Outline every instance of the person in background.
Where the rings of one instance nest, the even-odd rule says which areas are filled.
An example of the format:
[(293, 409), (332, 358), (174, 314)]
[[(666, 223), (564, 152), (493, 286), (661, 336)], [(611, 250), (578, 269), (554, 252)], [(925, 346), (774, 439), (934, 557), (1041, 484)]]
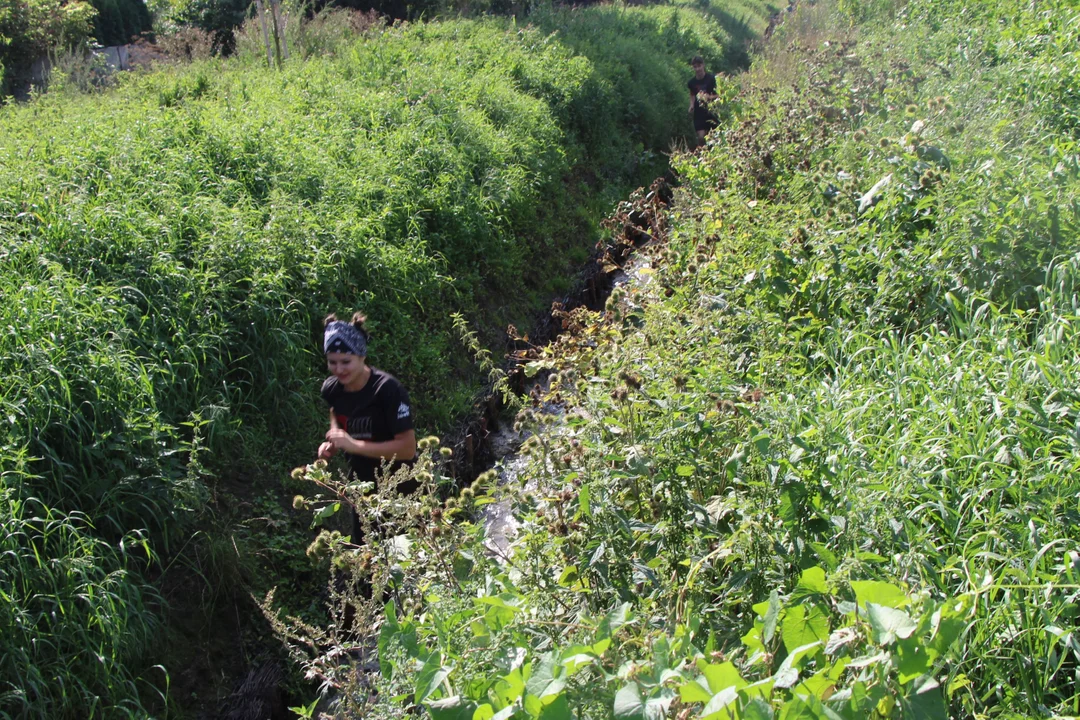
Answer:
[[(329, 413), (330, 427), (318, 451), (319, 458), (329, 458), (341, 451), (347, 455), (351, 471), (356, 480), (376, 483), (378, 472), (384, 462), (391, 462), (390, 472), (415, 458), (417, 448), (412, 411), (407, 393), (399, 381), (388, 373), (368, 365), (366, 359), (370, 335), (364, 327), (365, 316), (357, 311), (349, 322), (339, 321), (334, 313), (325, 318), (323, 347), (330, 376), (323, 383), (320, 394), (330, 407)], [(359, 544), (362, 538), (362, 527), (354, 510), (352, 520), (352, 542)], [(415, 480), (398, 485), (398, 493), (407, 494), (416, 490)]]
[(718, 119), (701, 100), (707, 102), (716, 99), (716, 80), (713, 74), (706, 72), (703, 58), (697, 55), (690, 61), (695, 75), (688, 81), (688, 87), (690, 94), (690, 104), (688, 112), (692, 115), (694, 127), (697, 134), (698, 144), (703, 144), (705, 136), (709, 131), (718, 126)]

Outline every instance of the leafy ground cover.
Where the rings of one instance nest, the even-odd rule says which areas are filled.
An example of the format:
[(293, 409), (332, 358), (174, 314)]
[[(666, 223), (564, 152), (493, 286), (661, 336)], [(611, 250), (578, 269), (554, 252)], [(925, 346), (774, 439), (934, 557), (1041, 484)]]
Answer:
[[(1075, 33), (1080, 17), (1072, 3), (969, 3), (911, 0), (906, 3), (815, 3), (793, 12), (741, 83), (733, 122), (715, 135), (705, 151), (676, 159), (683, 186), (667, 214), (642, 198), (623, 210), (664, 240), (646, 247), (638, 281), (615, 291), (604, 314), (579, 310), (563, 315), (568, 334), (531, 358), (530, 369), (550, 371), (545, 400), (564, 409), (562, 420), (543, 405), (523, 410), (517, 421), (536, 431), (521, 450), (531, 459), (518, 484), (493, 488), (494, 472), (446, 504), (433, 491), (405, 506), (337, 484), (323, 467), (305, 470), (322, 488), (296, 500), (325, 514), (345, 495), (370, 519), (390, 512), (391, 526), (358, 550), (327, 532), (310, 549), (349, 577), (372, 574), (374, 600), (339, 595), (338, 626), (352, 612), (378, 636), (378, 670), (357, 683), (338, 629), (279, 624), (302, 664), (366, 717), (392, 716), (413, 705), (435, 718), (930, 718), (1074, 716), (1080, 711), (1077, 689), (1080, 462), (1080, 341), (1076, 329), (1080, 277)], [(499, 499), (510, 503), (519, 531), (508, 551), (485, 547), (477, 509)], [(434, 489), (442, 482), (431, 439), (418, 475)]]
[[(240, 45), (238, 56), (127, 76), (111, 91), (86, 95), (56, 92), (0, 110), (0, 377), (4, 548), (0, 709), (13, 717), (139, 716), (169, 685), (155, 638), (164, 606), (157, 590), (181, 573), (185, 596), (213, 603), (251, 580), (252, 516), (267, 523), (260, 553), (281, 549), (279, 510), (252, 496), (256, 481), (276, 494), (278, 469), (310, 454), (322, 418), (316, 401), (319, 319), (328, 311), (363, 307), (374, 325), (373, 363), (392, 369), (410, 387), (423, 427), (445, 427), (471, 404), (479, 377), (451, 328), (452, 311), (486, 331), (520, 318), (560, 287), (564, 267), (586, 258), (600, 211), (640, 173), (655, 173), (671, 138), (685, 134), (683, 83), (687, 57), (700, 52), (720, 64), (734, 32), (750, 32), (746, 23), (722, 21), (688, 6), (537, 11), (530, 25), (497, 19), (352, 29), (344, 12), (290, 24), (294, 57), (282, 72), (268, 70), (257, 44)], [(731, 10), (758, 25), (765, 5), (750, 2)]]

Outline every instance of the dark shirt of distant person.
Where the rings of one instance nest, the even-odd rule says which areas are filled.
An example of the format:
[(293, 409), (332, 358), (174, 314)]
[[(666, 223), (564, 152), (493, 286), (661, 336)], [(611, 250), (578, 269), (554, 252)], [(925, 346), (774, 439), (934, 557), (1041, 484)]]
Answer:
[(690, 94), (690, 103), (688, 112), (692, 115), (698, 143), (702, 144), (707, 133), (719, 125), (718, 119), (708, 108), (705, 103), (716, 99), (716, 79), (713, 74), (706, 72), (703, 58), (697, 56), (692, 59), (691, 64), (695, 75), (687, 83)]

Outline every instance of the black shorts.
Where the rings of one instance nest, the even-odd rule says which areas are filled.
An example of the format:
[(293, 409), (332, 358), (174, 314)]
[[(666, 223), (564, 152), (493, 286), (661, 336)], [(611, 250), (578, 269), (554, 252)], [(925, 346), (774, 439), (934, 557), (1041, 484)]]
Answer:
[(707, 110), (703, 108), (695, 108), (693, 116), (694, 127), (696, 131), (710, 131), (718, 126), (718, 121), (717, 117)]

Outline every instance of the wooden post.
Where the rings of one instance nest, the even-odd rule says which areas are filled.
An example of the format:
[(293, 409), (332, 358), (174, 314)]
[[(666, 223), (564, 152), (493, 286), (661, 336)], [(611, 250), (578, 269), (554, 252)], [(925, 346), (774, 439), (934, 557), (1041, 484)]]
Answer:
[(273, 10), (275, 17), (276, 24), (280, 26), (280, 41), (283, 61), (290, 59), (289, 54), (285, 32), (287, 25), (287, 14), (284, 18), (280, 16), (280, 0), (273, 0)]
[(271, 16), (273, 25), (273, 33), (275, 52), (277, 59), (279, 68), (283, 66), (285, 57), (287, 56), (287, 49), (283, 53), (283, 48), (285, 44), (283, 32), (281, 25), (279, 11), (279, 0), (269, 0)]
[(262, 0), (255, 0), (257, 12), (267, 53), (267, 57), (268, 67), (273, 67), (273, 59), (269, 37), (268, 30), (266, 23)]

